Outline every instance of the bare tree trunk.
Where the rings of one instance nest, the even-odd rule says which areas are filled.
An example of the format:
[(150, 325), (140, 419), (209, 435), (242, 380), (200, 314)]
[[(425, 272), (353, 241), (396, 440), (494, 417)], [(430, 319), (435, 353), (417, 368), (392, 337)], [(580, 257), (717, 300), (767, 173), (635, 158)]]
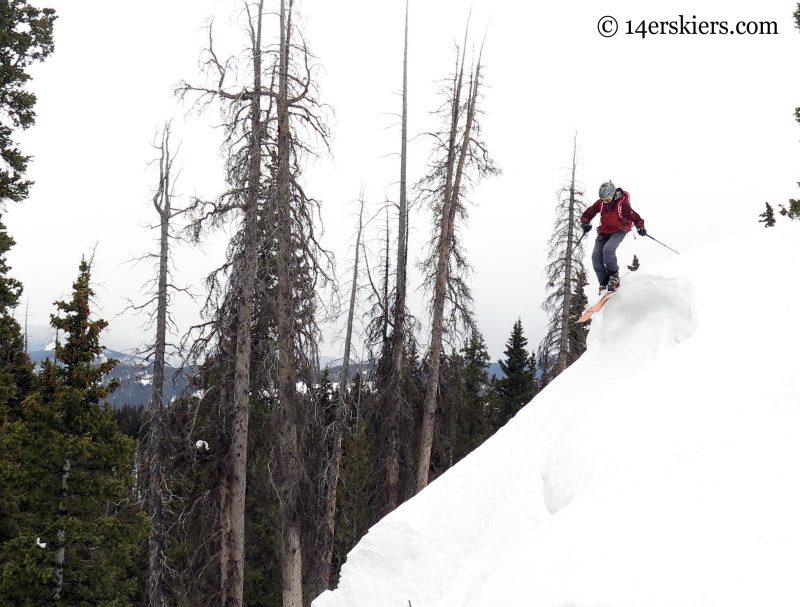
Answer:
[[(55, 601), (59, 601), (61, 597), (61, 593), (63, 585), (65, 557), (65, 549), (66, 531), (62, 529), (57, 532), (58, 548), (56, 552), (55, 561), (55, 566), (52, 579), (53, 588), (52, 593)], [(66, 500), (69, 494), (68, 486), (68, 482), (71, 466), (69, 458), (66, 458), (62, 470), (62, 499)], [(67, 507), (63, 500), (59, 510), (63, 513)]]
[(444, 309), (449, 277), (449, 270), (454, 242), (456, 213), (459, 200), (462, 177), (469, 150), (472, 125), (474, 119), (480, 70), (480, 58), (470, 88), (466, 111), (466, 120), (460, 148), (456, 150), (456, 137), (461, 109), (460, 98), (464, 61), (462, 56), (461, 66), (458, 71), (451, 109), (453, 118), (451, 124), (447, 172), (441, 220), (441, 228), (437, 250), (437, 261), (432, 310), (431, 340), (429, 354), (429, 375), (424, 404), (416, 485), (416, 493), (427, 486), (428, 482), (433, 440), (434, 419), (440, 380)]
[(284, 607), (303, 607), (301, 528), (298, 506), (299, 488), (301, 480), (298, 427), (298, 398), (296, 390), (296, 369), (293, 289), (295, 278), (294, 243), (292, 225), (292, 186), (290, 168), (290, 124), (288, 86), (289, 44), (291, 33), (292, 0), (289, 0), (288, 15), (285, 0), (281, 0), (280, 23), (279, 90), (276, 106), (278, 123), (276, 187), (277, 191), (277, 235), (278, 245), (277, 278), (278, 386), (281, 422), (280, 429), (280, 460), (282, 472), (281, 501), (281, 557)]
[(567, 254), (565, 262), (564, 293), (561, 314), (561, 331), (558, 358), (556, 364), (556, 373), (562, 373), (568, 365), (571, 302), (572, 290), (572, 260), (575, 237), (574, 233), (575, 223), (575, 193), (576, 187), (575, 183), (577, 166), (577, 133), (574, 139), (573, 157), (570, 181), (566, 250)]
[(160, 236), (159, 269), (157, 289), (156, 334), (154, 353), (153, 386), (150, 408), (151, 431), (149, 447), (149, 489), (148, 512), (152, 525), (149, 541), (149, 563), (147, 597), (148, 607), (163, 607), (165, 603), (164, 580), (165, 572), (163, 498), (164, 456), (163, 444), (164, 436), (164, 408), (163, 395), (165, 374), (169, 237), (169, 222), (171, 218), (170, 179), (171, 160), (169, 149), (170, 128), (167, 123), (162, 133), (159, 184), (153, 203), (160, 217)]
[(358, 287), (358, 275), (359, 257), (363, 227), (364, 200), (362, 191), (360, 202), (359, 222), (356, 241), (354, 262), (343, 358), (339, 381), (339, 398), (333, 432), (333, 447), (328, 472), (324, 535), (323, 541), (322, 568), (325, 586), (329, 589), (332, 572), (332, 564), (334, 548), (336, 511), (339, 479), (343, 452), (342, 447), (344, 428), (344, 424), (347, 408), (347, 389), (349, 382), (349, 372), (353, 326), (356, 298)]
[(398, 506), (400, 497), (399, 484), (402, 412), (405, 401), (403, 388), (406, 362), (405, 351), (406, 325), (407, 248), (408, 225), (407, 192), (407, 92), (408, 34), (408, 1), (406, 5), (404, 47), (402, 104), (401, 127), (400, 186), (396, 281), (394, 308), (393, 329), (391, 340), (392, 361), (388, 388), (389, 430), (389, 439), (387, 463), (387, 497), (386, 512), (392, 511)]
[(258, 249), (258, 209), (261, 163), (261, 40), (263, 4), (262, 0), (258, 3), (258, 12), (252, 44), (253, 68), (253, 92), (249, 114), (250, 132), (248, 179), (243, 231), (243, 251), (241, 273), (241, 290), (237, 305), (237, 321), (231, 432), (231, 444), (229, 454), (229, 500), (228, 504), (230, 531), (227, 540), (229, 553), (226, 564), (221, 562), (222, 598), (223, 607), (242, 607), (244, 602), (245, 522), (245, 507), (247, 472), (252, 324)]

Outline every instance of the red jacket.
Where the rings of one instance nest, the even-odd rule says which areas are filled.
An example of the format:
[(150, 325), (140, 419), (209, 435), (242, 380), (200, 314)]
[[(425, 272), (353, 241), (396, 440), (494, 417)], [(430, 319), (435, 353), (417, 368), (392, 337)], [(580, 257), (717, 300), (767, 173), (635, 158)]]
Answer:
[(629, 231), (632, 224), (638, 227), (644, 227), (644, 220), (631, 207), (629, 193), (617, 187), (614, 200), (607, 204), (600, 198), (584, 212), (581, 218), (581, 223), (589, 223), (599, 211), (601, 215), (600, 225), (598, 229), (599, 233), (607, 236), (620, 231)]

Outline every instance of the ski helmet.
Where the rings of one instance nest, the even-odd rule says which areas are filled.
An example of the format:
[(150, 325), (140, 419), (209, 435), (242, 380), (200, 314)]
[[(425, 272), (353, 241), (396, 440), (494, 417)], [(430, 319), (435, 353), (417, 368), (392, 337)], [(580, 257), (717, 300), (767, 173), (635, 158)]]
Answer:
[(599, 189), (599, 197), (604, 200), (613, 198), (616, 191), (615, 187), (611, 180), (609, 180), (601, 185)]

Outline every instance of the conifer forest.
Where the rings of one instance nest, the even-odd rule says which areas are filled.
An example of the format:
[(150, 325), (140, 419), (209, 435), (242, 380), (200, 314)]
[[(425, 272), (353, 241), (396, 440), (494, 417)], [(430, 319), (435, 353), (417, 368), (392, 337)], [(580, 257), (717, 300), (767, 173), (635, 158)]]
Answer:
[[(328, 203), (324, 184), (305, 178), (308, 165), (326, 154), (337, 128), (319, 83), (319, 63), (298, 23), (315, 19), (295, 0), (237, 0), (232, 18), (241, 25), (240, 49), (234, 58), (217, 47), (213, 20), (204, 25), (206, 46), (196, 50), (203, 73), (173, 84), (185, 111), (213, 118), (223, 135), (218, 157), (226, 183), (215, 196), (176, 197), (182, 151), (166, 115), (155, 140), (150, 217), (158, 237), (154, 250), (133, 252), (153, 270), (145, 287), (132, 286), (127, 312), (145, 319), (136, 360), (148, 379), (146, 398), (129, 396), (114, 370), (121, 362), (107, 355), (103, 340), (108, 322), (93, 275), (94, 250), (74, 260), (74, 274), (52, 278), (73, 286), (51, 309), (52, 356), (35, 363), (29, 356), (23, 275), (16, 275), (7, 261), (15, 236), (0, 222), (0, 607), (60, 605), (116, 607), (304, 607), (336, 584), (346, 556), (372, 525), (416, 494), (485, 441), (585, 351), (589, 324), (576, 323), (588, 304), (587, 242), (579, 218), (594, 198), (581, 183), (579, 133), (562, 150), (564, 178), (545, 193), (551, 239), (530, 246), (547, 252), (549, 263), (530, 272), (546, 284), (545, 327), (509, 326), (503, 356), (493, 361), (477, 320), (471, 285), (473, 270), (464, 237), (470, 208), (485, 181), (503, 178), (490, 131), (482, 129), (493, 76), (482, 55), (493, 37), (464, 13), (453, 18), (451, 71), (440, 74), (438, 99), (426, 107), (439, 126), (425, 134), (408, 124), (409, 14), (396, 27), (406, 35), (396, 87), (395, 178), (379, 203), (360, 190), (352, 225), (350, 256), (338, 259), (324, 246), (321, 207)], [(35, 161), (18, 141), (21, 131), (35, 131), (37, 92), (30, 68), (57, 55), (58, 13), (33, 0), (0, 0), (0, 214), (12, 214), (36, 186), (27, 171)], [(181, 330), (171, 305), (188, 288), (174, 279), (173, 254), (182, 247), (201, 246), (211, 238), (226, 241), (223, 263), (205, 268), (205, 284), (193, 286), (201, 322)], [(319, 345), (331, 326), (338, 332), (338, 359), (322, 365)], [(423, 172), (410, 169), (406, 156), (412, 138), (426, 147), (427, 163)], [(411, 231), (426, 235), (424, 251), (409, 250)], [(775, 224), (771, 206), (760, 221)], [(531, 334), (546, 336), (539, 344), (528, 341)]]

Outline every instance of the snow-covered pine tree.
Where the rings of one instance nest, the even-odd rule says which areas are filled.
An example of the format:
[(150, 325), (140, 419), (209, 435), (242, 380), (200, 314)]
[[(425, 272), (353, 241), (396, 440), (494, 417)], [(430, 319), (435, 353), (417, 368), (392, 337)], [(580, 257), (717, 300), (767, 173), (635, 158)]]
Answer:
[(129, 603), (137, 585), (131, 573), (133, 559), (150, 527), (145, 513), (137, 511), (131, 503), (132, 473), (136, 450), (135, 442), (119, 432), (106, 398), (119, 384), (115, 379), (104, 383), (117, 361), (104, 358), (99, 336), (107, 323), (91, 318), (90, 264), (83, 260), (70, 302), (56, 302), (59, 314), (51, 316), (51, 323), (61, 337), (56, 342), (55, 361), (45, 360), (39, 375), (38, 390), (23, 401), (19, 418), (4, 425), (2, 436), (6, 457), (0, 462), (3, 493), (15, 500), (18, 526), (15, 536), (0, 547), (0, 605), (120, 605)]
[(583, 188), (577, 180), (578, 158), (577, 133), (573, 140), (573, 153), (571, 165), (564, 184), (557, 194), (556, 217), (552, 235), (548, 243), (549, 262), (545, 269), (545, 275), (550, 292), (541, 308), (548, 314), (548, 330), (539, 347), (539, 359), (547, 382), (560, 373), (582, 354), (583, 350), (573, 350), (569, 337), (572, 323), (572, 297), (575, 292), (579, 273), (584, 272), (583, 259), (585, 254), (580, 225), (580, 218), (586, 207)]

